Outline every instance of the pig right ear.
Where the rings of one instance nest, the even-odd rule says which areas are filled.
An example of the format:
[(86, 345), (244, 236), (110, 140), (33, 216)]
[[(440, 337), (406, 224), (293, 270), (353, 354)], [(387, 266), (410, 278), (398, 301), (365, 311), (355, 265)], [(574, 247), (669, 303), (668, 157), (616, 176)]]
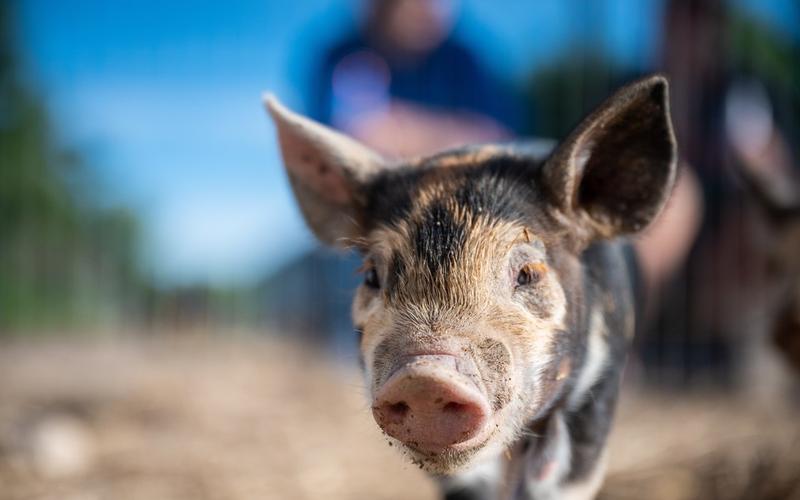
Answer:
[(265, 106), (272, 117), (276, 127), (284, 164), (294, 192), (307, 223), (318, 238), (328, 245), (346, 247), (349, 241), (362, 236), (366, 207), (366, 183), (371, 176), (383, 168), (384, 162), (378, 154), (357, 142), (316, 122), (292, 112), (280, 103), (274, 96), (266, 95), (264, 99)]
[(663, 207), (671, 191), (676, 169), (676, 146), (669, 113), (667, 80), (660, 76), (652, 76), (624, 87), (604, 103), (581, 124), (554, 152), (541, 171), (543, 184), (558, 210), (571, 220), (570, 226), (582, 230), (588, 239), (605, 238), (638, 232), (654, 219)]

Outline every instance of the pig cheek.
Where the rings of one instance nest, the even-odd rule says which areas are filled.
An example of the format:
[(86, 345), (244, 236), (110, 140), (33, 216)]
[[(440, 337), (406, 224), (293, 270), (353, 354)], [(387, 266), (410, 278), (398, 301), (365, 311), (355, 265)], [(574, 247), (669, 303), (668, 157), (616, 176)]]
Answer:
[(480, 342), (476, 348), (476, 352), (483, 381), (491, 398), (490, 402), (495, 412), (499, 412), (511, 402), (515, 385), (513, 365), (510, 351), (503, 342), (495, 339), (487, 338)]
[[(534, 383), (538, 366), (537, 354), (540, 350), (530, 332), (534, 326), (527, 314), (514, 307), (509, 307), (496, 315), (505, 320), (494, 324), (490, 327), (498, 332), (502, 332), (503, 341), (510, 355), (507, 365), (501, 371), (498, 382), (495, 386), (494, 404), (501, 430), (503, 440), (513, 438), (517, 428), (520, 428), (531, 412), (535, 398), (536, 387)], [(498, 407), (502, 401), (502, 407)]]
[(560, 339), (565, 333), (558, 327), (549, 322), (545, 323), (541, 321), (531, 320), (528, 324), (527, 331), (523, 338), (518, 367), (522, 381), (520, 396), (527, 419), (531, 417), (546, 403), (550, 385), (549, 381), (553, 376), (554, 352)]
[[(498, 433), (494, 438), (505, 446), (517, 437), (518, 430), (524, 425), (528, 414), (530, 387), (527, 383), (528, 377), (526, 367), (529, 363), (525, 353), (517, 346), (511, 346), (511, 358), (507, 370), (502, 377), (501, 387), (496, 387), (494, 402), (498, 427)], [(501, 401), (504, 405), (498, 408)]]
[(526, 389), (523, 395), (523, 401), (526, 415), (526, 419), (532, 417), (543, 402), (543, 386), (542, 382), (546, 375), (547, 367), (550, 361), (549, 353), (544, 349), (540, 342), (536, 342), (533, 348), (529, 351), (524, 374), (525, 385)]
[(559, 343), (564, 342), (566, 333), (565, 329), (567, 310), (566, 295), (554, 273), (549, 273), (548, 280), (540, 295), (537, 304), (542, 310), (532, 311), (530, 318), (530, 325), (529, 336), (531, 348), (529, 352), (530, 360), (529, 380), (533, 389), (534, 400), (533, 407), (538, 407), (546, 403), (548, 381), (554, 377), (554, 371), (559, 367), (554, 367), (555, 355)]
[(373, 370), (375, 349), (385, 334), (381, 333), (388, 329), (382, 327), (386, 322), (386, 310), (380, 296), (374, 292), (366, 290), (362, 286), (357, 292), (353, 302), (352, 312), (353, 322), (356, 328), (361, 331), (362, 338), (359, 347), (363, 364), (364, 373), (367, 387), (371, 387), (372, 374)]

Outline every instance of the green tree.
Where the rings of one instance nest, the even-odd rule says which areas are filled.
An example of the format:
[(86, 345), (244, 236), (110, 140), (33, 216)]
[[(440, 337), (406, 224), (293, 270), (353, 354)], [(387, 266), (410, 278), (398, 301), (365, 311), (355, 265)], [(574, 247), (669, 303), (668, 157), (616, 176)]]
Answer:
[(14, 30), (15, 3), (3, 0), (0, 4), (0, 332), (31, 328), (48, 328), (77, 325), (123, 314), (122, 304), (133, 304), (143, 285), (136, 267), (137, 230), (134, 218), (124, 210), (99, 209), (87, 189), (88, 171), (79, 155), (62, 147), (54, 134), (48, 113), (41, 99), (21, 74)]

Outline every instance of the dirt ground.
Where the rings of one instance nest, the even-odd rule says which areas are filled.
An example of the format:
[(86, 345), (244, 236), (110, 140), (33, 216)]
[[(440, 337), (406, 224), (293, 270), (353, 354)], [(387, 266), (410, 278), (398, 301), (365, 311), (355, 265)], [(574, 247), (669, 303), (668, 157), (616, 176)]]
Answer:
[[(206, 336), (85, 340), (0, 343), (0, 500), (303, 499), (435, 499), (434, 485), (385, 441), (372, 420), (355, 367), (342, 367), (307, 346), (263, 336), (231, 335), (224, 338)], [(626, 393), (611, 441), (610, 475), (603, 498), (737, 498), (723, 491), (746, 488), (754, 466), (766, 462), (771, 474), (784, 474), (785, 464), (800, 477), (800, 462), (791, 462), (800, 443), (796, 416), (776, 405), (751, 404), (730, 399), (657, 397)], [(721, 494), (707, 496), (709, 477)], [(800, 493), (800, 481), (796, 490), (772, 498), (791, 498)], [(767, 498), (764, 492), (748, 498)]]

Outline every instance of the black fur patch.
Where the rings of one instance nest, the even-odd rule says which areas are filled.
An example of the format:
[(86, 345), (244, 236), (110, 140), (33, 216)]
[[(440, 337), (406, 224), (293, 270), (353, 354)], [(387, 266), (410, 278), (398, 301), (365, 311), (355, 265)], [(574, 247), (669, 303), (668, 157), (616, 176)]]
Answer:
[(387, 274), (385, 282), (385, 287), (388, 293), (391, 294), (397, 290), (398, 282), (406, 273), (406, 264), (402, 255), (396, 252), (390, 259), (387, 268)]
[(425, 210), (421, 222), (415, 227), (414, 242), (414, 248), (417, 256), (420, 260), (425, 262), (432, 275), (437, 274), (440, 270), (445, 276), (450, 267), (454, 265), (464, 245), (467, 235), (467, 228), (465, 223), (454, 218), (452, 211), (441, 202), (434, 202)]
[(535, 176), (542, 163), (541, 159), (510, 155), (498, 156), (478, 164), (448, 167), (437, 167), (435, 162), (412, 168), (398, 168), (381, 173), (371, 182), (367, 203), (367, 230), (382, 225), (393, 225), (402, 220), (408, 220), (418, 194), (424, 183), (441, 182), (454, 187), (446, 201), (459, 206), (475, 216), (483, 215), (505, 220), (521, 218), (536, 201)]
[[(402, 221), (411, 225), (412, 257), (399, 253), (391, 257), (385, 282), (387, 293), (392, 297), (400, 281), (420, 265), (436, 280), (446, 279), (453, 265), (457, 264), (462, 248), (470, 236), (470, 228), (481, 218), (488, 220), (518, 221), (530, 226), (549, 220), (546, 208), (542, 203), (536, 183), (536, 174), (542, 163), (541, 159), (507, 153), (479, 163), (440, 167), (436, 165), (446, 156), (436, 157), (416, 167), (394, 169), (381, 174), (372, 181), (368, 194), (366, 229), (395, 225)], [(417, 198), (428, 189), (438, 193), (428, 206), (417, 207)], [(457, 159), (459, 153), (447, 153)]]
[(588, 477), (597, 465), (599, 458), (603, 451), (614, 415), (619, 388), (622, 360), (612, 359), (611, 364), (603, 376), (590, 390), (592, 396), (574, 413), (568, 414), (566, 422), (571, 440), (571, 463), (567, 482), (580, 481)]
[(445, 492), (444, 499), (447, 500), (485, 500), (488, 498), (491, 491), (486, 485), (480, 485), (482, 486), (470, 487), (463, 487), (453, 491)]

